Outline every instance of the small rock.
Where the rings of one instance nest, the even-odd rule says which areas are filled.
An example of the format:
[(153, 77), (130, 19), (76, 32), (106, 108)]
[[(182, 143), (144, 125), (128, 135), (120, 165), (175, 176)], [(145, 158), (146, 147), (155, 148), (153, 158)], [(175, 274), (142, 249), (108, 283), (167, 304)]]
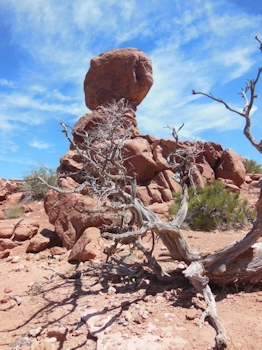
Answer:
[(148, 317), (148, 312), (145, 310), (141, 310), (140, 309), (139, 314), (143, 319), (147, 319)]
[(4, 292), (4, 293), (8, 293), (12, 292), (13, 289), (10, 287), (5, 287)]
[(116, 293), (116, 289), (112, 286), (111, 285), (108, 289), (108, 293), (107, 291), (108, 295), (114, 295)]
[(145, 295), (144, 301), (148, 303), (150, 303), (148, 302), (154, 303), (154, 301), (155, 301), (153, 296), (151, 295), (147, 295), (146, 297)]
[(43, 341), (43, 340), (39, 342), (37, 341), (35, 341), (31, 346), (31, 350), (54, 350), (54, 346), (47, 341)]
[(67, 253), (67, 249), (65, 247), (61, 247), (55, 246), (50, 248), (50, 252), (52, 256), (57, 255), (61, 255)]
[(42, 329), (42, 327), (38, 327), (38, 328), (31, 329), (29, 332), (30, 336), (34, 337), (35, 338), (41, 333)]
[(192, 309), (187, 310), (186, 317), (186, 319), (191, 320), (195, 320), (193, 319), (197, 318), (198, 314), (196, 309), (192, 308)]
[(133, 316), (131, 312), (129, 311), (125, 311), (124, 313), (124, 317), (126, 321), (131, 321), (133, 318)]
[(104, 324), (104, 320), (102, 319), (98, 320), (97, 319), (94, 323), (94, 327), (96, 327), (101, 328)]
[(12, 256), (14, 257), (10, 257), (11, 264), (12, 263), (18, 263), (21, 259), (21, 257), (19, 256)]
[(0, 259), (2, 259), (7, 258), (10, 254), (10, 250), (7, 249), (3, 251), (0, 251)]
[(48, 329), (47, 334), (48, 337), (51, 338), (55, 337), (58, 341), (63, 341), (67, 338), (66, 337), (68, 330), (69, 329), (65, 327), (61, 327), (58, 326)]
[(161, 303), (165, 301), (166, 301), (164, 297), (160, 295), (157, 295), (155, 298), (155, 302), (157, 303)]
[(10, 296), (8, 295), (4, 295), (2, 299), (0, 301), (1, 304), (5, 304), (5, 303), (9, 302), (10, 298)]
[(18, 272), (26, 269), (25, 265), (23, 264), (19, 264), (19, 265), (15, 267), (14, 271)]
[(77, 329), (72, 332), (72, 336), (76, 337), (85, 333), (84, 332), (82, 329)]
[(256, 301), (258, 302), (262, 302), (262, 296), (257, 296)]

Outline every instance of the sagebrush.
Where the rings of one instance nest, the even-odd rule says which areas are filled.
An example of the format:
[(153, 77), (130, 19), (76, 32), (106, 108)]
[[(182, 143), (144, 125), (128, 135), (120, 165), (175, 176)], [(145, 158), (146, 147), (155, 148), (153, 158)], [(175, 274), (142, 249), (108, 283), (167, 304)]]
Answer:
[(23, 179), (24, 181), (22, 188), (23, 192), (25, 192), (24, 199), (22, 200), (26, 201), (39, 200), (43, 199), (48, 190), (48, 187), (38, 179), (39, 176), (46, 181), (49, 185), (53, 186), (57, 186), (58, 184), (58, 180), (56, 171), (54, 169), (46, 168), (45, 166), (41, 166), (37, 169), (32, 169), (26, 173)]
[(18, 218), (24, 215), (24, 210), (21, 204), (19, 203), (15, 204), (14, 204), (7, 207), (4, 211), (5, 216), (7, 219), (11, 219)]
[[(216, 229), (223, 230), (227, 230), (233, 228), (242, 228), (255, 218), (255, 213), (249, 208), (247, 200), (240, 198), (239, 192), (235, 193), (225, 187), (220, 181), (214, 180), (212, 184), (208, 185), (203, 188), (197, 188), (197, 195), (194, 195), (194, 191), (191, 187), (189, 190), (189, 194), (188, 213), (186, 218), (186, 222), (191, 229), (209, 231)], [(170, 209), (171, 214), (175, 214), (178, 209), (178, 204), (174, 204)], [(174, 196), (175, 203), (178, 203), (181, 194), (177, 193)]]
[(250, 159), (246, 159), (245, 162), (245, 168), (247, 173), (257, 173), (262, 174), (262, 164), (260, 164), (254, 160)]

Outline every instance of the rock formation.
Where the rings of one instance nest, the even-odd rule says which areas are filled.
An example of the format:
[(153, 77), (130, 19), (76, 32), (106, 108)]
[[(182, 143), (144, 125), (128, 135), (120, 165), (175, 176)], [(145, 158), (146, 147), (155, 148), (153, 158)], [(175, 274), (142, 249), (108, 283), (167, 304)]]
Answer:
[[(167, 214), (168, 207), (172, 200), (172, 193), (180, 191), (181, 187), (175, 178), (174, 170), (168, 164), (167, 157), (174, 150), (175, 140), (159, 139), (149, 135), (141, 135), (137, 126), (135, 111), (153, 84), (151, 61), (144, 53), (136, 49), (130, 49), (111, 50), (96, 57), (91, 60), (91, 66), (85, 77), (84, 86), (86, 106), (94, 112), (80, 118), (74, 127), (72, 132), (75, 144), (81, 149), (83, 148), (83, 139), (81, 134), (92, 131), (107, 117), (103, 113), (102, 105), (107, 105), (114, 99), (121, 107), (125, 107), (123, 117), (123, 125), (131, 122), (132, 130), (130, 138), (126, 140), (123, 153), (124, 163), (129, 175), (136, 174), (137, 184), (137, 197), (152, 210), (163, 216)], [(55, 227), (56, 232), (67, 249), (73, 248), (78, 253), (71, 255), (76, 257), (80, 254), (79, 246), (72, 248), (89, 227), (101, 227), (110, 221), (110, 215), (94, 214), (86, 214), (87, 208), (96, 208), (96, 198), (89, 195), (87, 188), (80, 193), (61, 196), (52, 190), (47, 195), (45, 201), (45, 209), (50, 221)], [(226, 185), (238, 188), (245, 180), (245, 170), (241, 157), (230, 150), (223, 151), (221, 145), (211, 142), (197, 142), (197, 147), (202, 150), (194, 161), (196, 171), (192, 174), (195, 184), (202, 187), (210, 183), (216, 178), (221, 178)], [(58, 172), (65, 175), (60, 184), (62, 189), (71, 189), (75, 188), (84, 181), (79, 172), (83, 166), (83, 160), (71, 143), (70, 149), (65, 155), (61, 157)], [(184, 149), (195, 146), (193, 142), (179, 142), (179, 148)], [(125, 133), (125, 126), (121, 132)], [(79, 174), (69, 175), (73, 172)], [(229, 183), (224, 179), (230, 179)]]
[[(130, 136), (125, 142), (123, 152), (124, 164), (129, 175), (136, 175), (137, 185), (137, 197), (151, 210), (163, 217), (167, 214), (169, 206), (173, 199), (172, 193), (181, 191), (181, 186), (176, 180), (174, 171), (167, 162), (168, 155), (174, 150), (176, 140), (168, 139), (158, 139), (150, 135), (141, 135), (137, 125), (135, 110), (137, 105), (143, 100), (153, 83), (151, 61), (144, 53), (136, 49), (123, 49), (106, 52), (91, 60), (91, 65), (84, 82), (85, 98), (87, 107), (93, 110), (91, 114), (86, 114), (78, 120), (72, 131), (74, 141), (78, 148), (83, 149), (83, 134), (93, 132), (104, 119), (108, 118), (102, 105), (109, 104), (112, 100), (116, 100), (118, 106), (122, 108), (121, 126), (117, 126), (119, 136), (124, 135), (128, 124), (130, 131)], [(99, 229), (112, 221), (111, 214), (94, 213), (97, 206), (97, 198), (89, 192), (89, 188), (85, 188), (79, 193), (61, 195), (50, 189), (45, 198), (45, 210), (49, 217), (50, 223), (54, 225), (56, 233), (62, 241), (62, 245), (67, 249), (73, 249), (69, 258), (83, 261), (96, 256), (99, 250)], [(219, 179), (234, 191), (238, 190), (245, 180), (245, 170), (241, 157), (231, 150), (223, 150), (220, 144), (212, 142), (179, 142), (177, 147), (181, 150), (196, 146), (201, 150), (193, 163), (196, 169), (192, 175), (195, 184), (202, 187), (210, 183), (215, 179)], [(4, 256), (6, 251), (17, 245), (14, 241), (31, 239), (27, 252), (37, 252), (52, 246), (49, 235), (39, 234), (37, 224), (25, 219), (21, 223), (17, 220), (7, 224), (4, 211), (0, 211), (0, 243), (0, 250)], [(62, 189), (71, 190), (79, 186), (84, 180), (80, 171), (83, 167), (84, 161), (77, 151), (76, 147), (72, 143), (67, 153), (61, 157), (57, 173), (64, 174), (59, 183)], [(17, 182), (0, 179), (0, 202), (18, 203), (22, 196)], [(23, 204), (25, 213), (33, 209), (29, 205)], [(246, 177), (250, 184), (254, 182), (251, 177)], [(86, 213), (91, 208), (93, 213)], [(131, 191), (127, 185), (126, 192)], [(95, 238), (93, 244), (91, 237)]]
[(84, 82), (85, 99), (86, 105), (92, 111), (101, 105), (104, 105), (112, 102), (112, 100), (118, 101), (124, 98), (125, 100), (130, 102), (134, 109), (140, 104), (147, 94), (153, 83), (151, 59), (146, 54), (139, 50), (134, 48), (128, 48), (124, 49), (115, 49), (101, 54), (91, 60), (90, 68), (86, 75)]

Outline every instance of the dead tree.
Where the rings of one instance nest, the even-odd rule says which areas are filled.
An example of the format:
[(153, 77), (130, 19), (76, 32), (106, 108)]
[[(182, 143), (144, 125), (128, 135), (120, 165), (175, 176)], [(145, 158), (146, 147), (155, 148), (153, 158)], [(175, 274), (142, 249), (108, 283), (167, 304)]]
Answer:
[[(257, 217), (250, 232), (240, 240), (233, 243), (226, 247), (208, 255), (189, 247), (181, 232), (181, 226), (187, 214), (188, 204), (188, 184), (194, 170), (191, 162), (201, 150), (194, 146), (187, 149), (179, 149), (177, 130), (171, 128), (175, 141), (175, 148), (167, 159), (174, 172), (175, 179), (182, 185), (181, 203), (177, 215), (168, 222), (164, 222), (153, 212), (143, 205), (136, 195), (137, 186), (135, 174), (130, 175), (126, 163), (128, 155), (125, 149), (126, 140), (130, 138), (132, 126), (129, 120), (125, 118), (125, 104), (113, 103), (109, 106), (100, 108), (100, 113), (103, 119), (94, 124), (94, 129), (76, 134), (82, 139), (81, 144), (75, 142), (70, 135), (70, 127), (63, 122), (60, 122), (64, 132), (71, 145), (71, 149), (75, 149), (81, 158), (83, 165), (82, 169), (75, 173), (60, 174), (60, 177), (75, 176), (81, 177), (82, 183), (76, 188), (68, 191), (46, 184), (51, 188), (62, 194), (67, 194), (79, 192), (84, 188), (88, 188), (88, 195), (95, 195), (100, 205), (98, 211), (112, 213), (112, 223), (103, 228), (103, 236), (113, 240), (113, 247), (116, 248), (118, 243), (123, 242), (134, 245), (143, 252), (147, 260), (147, 264), (155, 273), (158, 278), (163, 281), (170, 281), (171, 277), (164, 271), (154, 256), (154, 249), (146, 249), (143, 245), (142, 237), (146, 234), (160, 237), (173, 259), (186, 262), (188, 268), (182, 272), (188, 278), (197, 290), (203, 294), (207, 307), (200, 320), (200, 326), (208, 316), (217, 332), (216, 341), (218, 347), (225, 347), (227, 342), (226, 332), (216, 312), (216, 305), (214, 297), (209, 286), (210, 281), (222, 287), (230, 283), (256, 284), (262, 280), (262, 242), (257, 242), (262, 232), (262, 179), (260, 183), (261, 192), (257, 205)], [(252, 90), (256, 82), (250, 84), (248, 90)], [(44, 183), (44, 179), (38, 178)], [(76, 204), (74, 209), (78, 210)]]
[[(255, 99), (259, 97), (256, 93), (256, 87), (260, 77), (262, 70), (261, 66), (258, 70), (257, 75), (255, 79), (248, 79), (246, 82), (246, 87), (241, 89), (241, 92), (239, 93), (244, 100), (244, 104), (243, 111), (241, 112), (229, 106), (223, 99), (213, 96), (212, 93), (196, 92), (193, 88), (192, 93), (194, 95), (203, 95), (215, 101), (224, 105), (226, 109), (230, 111), (239, 115), (245, 119), (245, 125), (243, 133), (254, 147), (262, 154), (262, 140), (258, 142), (253, 135), (251, 129), (251, 112)], [(259, 48), (262, 53), (262, 43), (257, 36), (255, 38), (260, 44)]]

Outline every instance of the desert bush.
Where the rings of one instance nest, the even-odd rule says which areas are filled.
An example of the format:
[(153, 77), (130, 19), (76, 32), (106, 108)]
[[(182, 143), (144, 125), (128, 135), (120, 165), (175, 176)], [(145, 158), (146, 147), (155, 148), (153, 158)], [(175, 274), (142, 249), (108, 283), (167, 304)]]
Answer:
[(20, 217), (24, 215), (24, 210), (21, 204), (17, 203), (18, 204), (14, 204), (7, 207), (4, 211), (5, 216), (7, 219), (11, 219)]
[(247, 173), (257, 173), (262, 174), (262, 164), (260, 164), (257, 162), (251, 159), (246, 159), (245, 162), (245, 168)]
[(47, 168), (43, 166), (41, 166), (37, 169), (33, 169), (25, 173), (23, 180), (22, 190), (25, 194), (23, 200), (23, 201), (28, 202), (34, 200), (39, 200), (43, 199), (48, 190), (48, 187), (37, 178), (40, 177), (48, 183), (49, 185), (56, 186), (58, 185), (58, 181), (56, 171), (52, 169)]
[[(191, 229), (210, 231), (215, 229), (224, 230), (235, 228), (240, 228), (245, 226), (255, 218), (255, 213), (249, 208), (247, 200), (239, 198), (239, 193), (235, 193), (230, 190), (225, 188), (224, 184), (216, 180), (210, 185), (208, 185), (203, 188), (198, 188), (195, 196), (192, 188), (189, 189), (189, 195), (188, 212), (186, 222)], [(178, 205), (174, 204), (170, 209), (171, 213), (174, 214), (178, 211)], [(178, 203), (178, 201), (180, 194), (174, 194), (175, 203)]]

